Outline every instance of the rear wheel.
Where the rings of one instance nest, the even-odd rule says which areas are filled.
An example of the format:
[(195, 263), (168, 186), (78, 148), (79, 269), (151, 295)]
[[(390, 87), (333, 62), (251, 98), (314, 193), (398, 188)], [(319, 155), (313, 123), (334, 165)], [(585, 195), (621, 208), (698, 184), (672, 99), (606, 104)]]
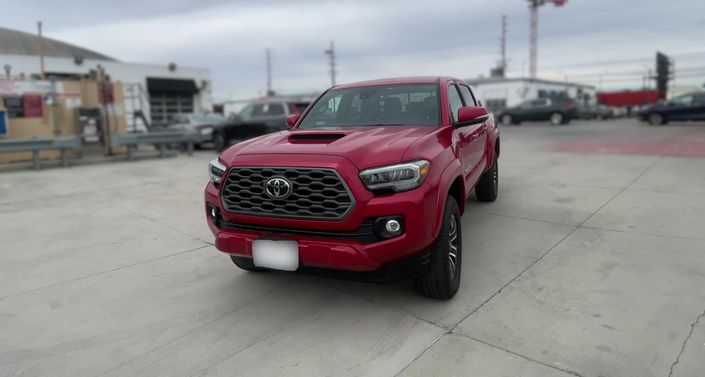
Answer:
[(648, 120), (649, 124), (654, 125), (662, 125), (666, 123), (666, 121), (662, 114), (657, 113), (653, 113), (648, 116)]
[(449, 196), (446, 202), (440, 233), (431, 247), (431, 260), (428, 269), (425, 274), (415, 279), (414, 284), (421, 294), (427, 297), (439, 299), (450, 299), (455, 295), (459, 287), (461, 274), (462, 250), (462, 236), (459, 207), (454, 197)]
[(514, 121), (512, 116), (508, 114), (504, 114), (501, 118), (501, 124), (507, 126), (514, 124)]
[(557, 113), (552, 113), (549, 118), (551, 124), (554, 125), (559, 125), (564, 124), (565, 118), (563, 114), (561, 113), (555, 112)]
[(492, 168), (483, 174), (475, 188), (476, 197), (479, 201), (486, 202), (491, 202), (495, 201), (498, 195), (498, 163), (497, 156), (495, 155)]
[(252, 258), (237, 256), (231, 254), (230, 257), (234, 264), (238, 267), (244, 270), (254, 272), (259, 272), (266, 271), (265, 269), (259, 268), (254, 265)]

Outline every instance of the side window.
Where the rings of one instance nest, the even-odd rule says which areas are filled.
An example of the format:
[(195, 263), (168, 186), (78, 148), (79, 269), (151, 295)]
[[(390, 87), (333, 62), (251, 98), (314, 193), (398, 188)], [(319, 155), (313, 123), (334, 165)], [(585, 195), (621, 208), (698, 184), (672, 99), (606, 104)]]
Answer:
[(268, 109), (266, 111), (266, 115), (271, 116), (284, 115), (285, 111), (283, 105), (278, 103), (276, 104), (270, 104), (268, 105)]
[(450, 85), (448, 88), (448, 101), (450, 106), (451, 114), (451, 119), (454, 124), (457, 121), (458, 111), (463, 105), (460, 95), (457, 89), (456, 85)]
[(247, 120), (251, 119), (253, 113), (254, 107), (254, 105), (249, 105), (245, 107), (239, 112), (239, 117), (243, 120)]
[(677, 104), (677, 105), (686, 106), (691, 106), (693, 102), (693, 96), (691, 95), (686, 95), (684, 96), (676, 97), (671, 100), (671, 102), (673, 102)]
[(257, 104), (256, 106), (255, 104), (252, 113), (252, 117), (261, 117), (266, 115), (267, 108), (267, 104)]
[(478, 106), (478, 105), (473, 95), (468, 87), (464, 85), (460, 85), (459, 88), (464, 100), (465, 105), (468, 106)]

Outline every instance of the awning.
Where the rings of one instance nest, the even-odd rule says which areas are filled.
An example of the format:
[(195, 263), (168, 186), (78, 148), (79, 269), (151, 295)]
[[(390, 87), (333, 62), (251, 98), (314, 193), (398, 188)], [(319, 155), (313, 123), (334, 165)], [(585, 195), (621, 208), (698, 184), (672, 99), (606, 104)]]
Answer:
[(200, 92), (194, 80), (190, 79), (178, 79), (156, 78), (147, 78), (147, 88), (149, 93), (177, 93), (194, 94)]

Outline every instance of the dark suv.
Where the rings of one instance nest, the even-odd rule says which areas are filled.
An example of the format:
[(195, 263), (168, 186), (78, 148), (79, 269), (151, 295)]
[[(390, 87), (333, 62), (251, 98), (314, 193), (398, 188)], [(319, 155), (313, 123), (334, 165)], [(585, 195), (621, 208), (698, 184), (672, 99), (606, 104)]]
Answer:
[(682, 121), (705, 120), (705, 92), (697, 92), (675, 97), (667, 101), (660, 102), (640, 112), (639, 115), (640, 119), (648, 122), (653, 125), (659, 125), (668, 123), (670, 121)]
[(507, 108), (499, 112), (498, 118), (503, 125), (519, 124), (525, 121), (548, 121), (554, 125), (566, 124), (577, 117), (577, 107), (575, 102), (570, 99), (555, 99), (541, 98), (539, 99), (527, 100), (514, 107)]
[(286, 117), (293, 114), (302, 114), (310, 102), (303, 100), (296, 100), (277, 98), (266, 98), (249, 104), (245, 107), (237, 114), (232, 114), (223, 122), (214, 128), (213, 135), (214, 148), (218, 151), (222, 151), (235, 141), (241, 141), (273, 132), (284, 130), (288, 128), (285, 121)]

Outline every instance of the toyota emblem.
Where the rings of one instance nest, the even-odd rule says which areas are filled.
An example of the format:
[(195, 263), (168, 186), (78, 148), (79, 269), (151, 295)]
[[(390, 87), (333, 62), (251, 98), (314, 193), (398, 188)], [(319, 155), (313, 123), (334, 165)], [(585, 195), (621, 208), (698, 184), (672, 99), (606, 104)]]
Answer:
[(283, 177), (272, 177), (265, 182), (264, 187), (266, 194), (270, 197), (274, 199), (283, 199), (287, 197), (291, 194), (293, 190), (292, 185), (290, 181)]

